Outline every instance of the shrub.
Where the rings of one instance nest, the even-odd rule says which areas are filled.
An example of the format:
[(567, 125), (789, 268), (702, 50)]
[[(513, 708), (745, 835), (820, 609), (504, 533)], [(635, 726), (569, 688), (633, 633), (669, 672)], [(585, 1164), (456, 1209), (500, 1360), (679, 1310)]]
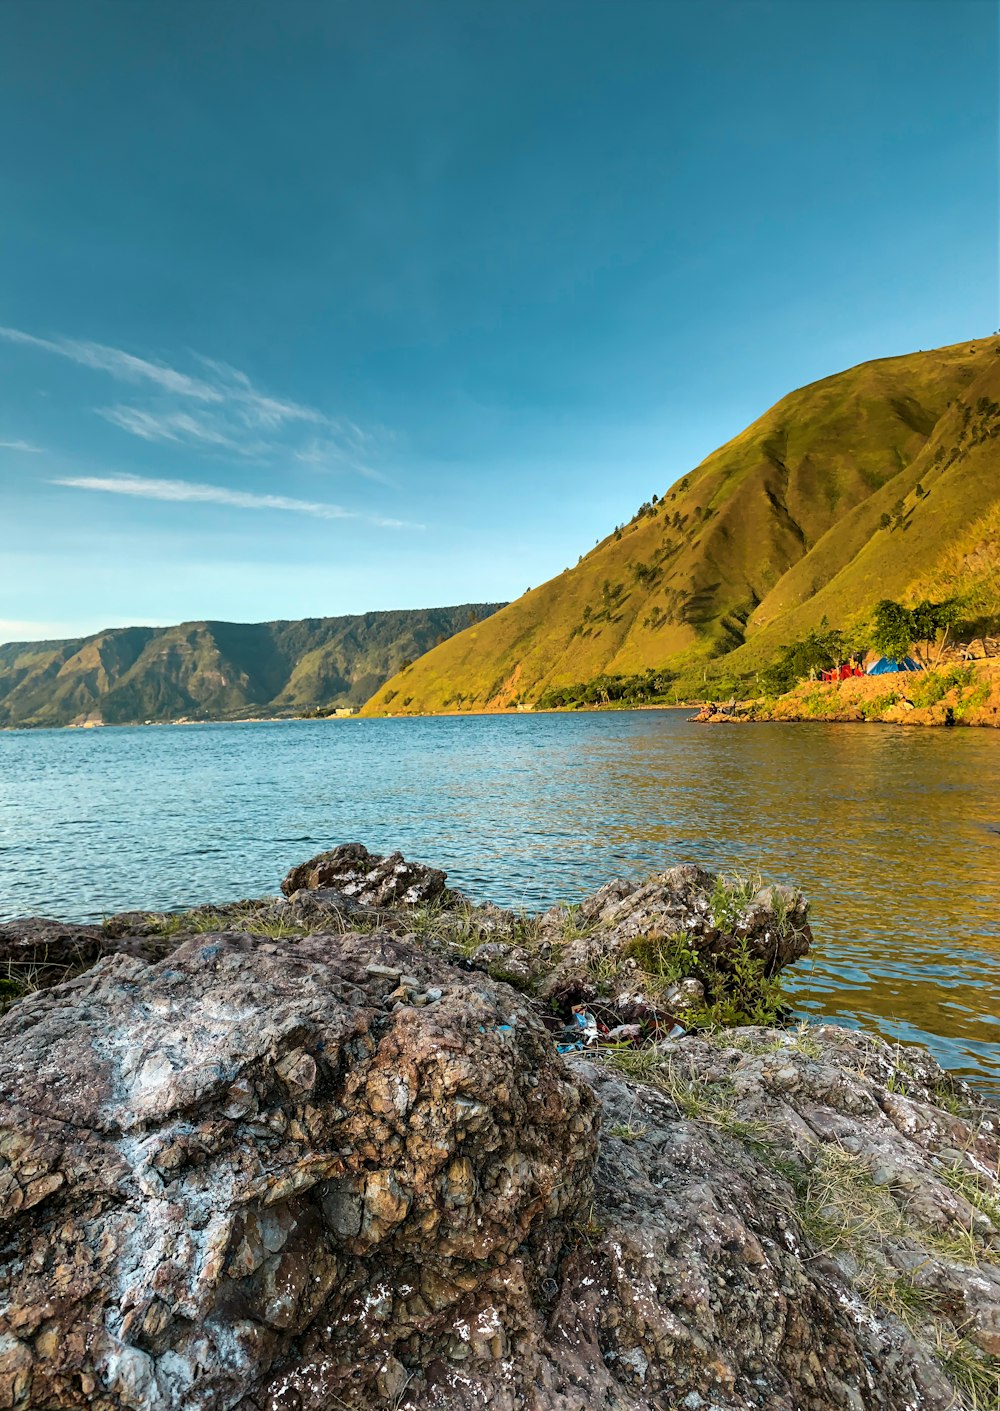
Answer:
[(538, 698), (536, 705), (541, 709), (617, 704), (624, 705), (646, 704), (664, 699), (675, 678), (674, 672), (655, 668), (636, 675), (618, 675), (602, 674), (588, 681), (547, 688)]
[(813, 630), (802, 640), (783, 646), (774, 660), (761, 671), (759, 678), (761, 688), (767, 695), (779, 695), (789, 690), (811, 673), (831, 669), (850, 654), (842, 632), (830, 629), (824, 631)]

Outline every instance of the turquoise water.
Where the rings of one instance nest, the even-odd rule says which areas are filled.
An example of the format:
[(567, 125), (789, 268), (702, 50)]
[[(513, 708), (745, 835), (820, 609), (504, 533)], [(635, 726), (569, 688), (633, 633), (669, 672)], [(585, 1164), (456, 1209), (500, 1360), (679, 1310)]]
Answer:
[(694, 860), (713, 869), (748, 867), (803, 888), (812, 901), (816, 953), (795, 969), (794, 998), (801, 1013), (872, 1025), (891, 1037), (927, 1043), (942, 1062), (1000, 1093), (1000, 733), (821, 724), (714, 727), (692, 726), (681, 711), (408, 720), (348, 720), (0, 733), (0, 917), (30, 914), (83, 919), (126, 908), (169, 908), (275, 892), (288, 866), (342, 840), (360, 840), (375, 852), (394, 849), (446, 869), (452, 882), (474, 897), (532, 909), (577, 899), (609, 879)]

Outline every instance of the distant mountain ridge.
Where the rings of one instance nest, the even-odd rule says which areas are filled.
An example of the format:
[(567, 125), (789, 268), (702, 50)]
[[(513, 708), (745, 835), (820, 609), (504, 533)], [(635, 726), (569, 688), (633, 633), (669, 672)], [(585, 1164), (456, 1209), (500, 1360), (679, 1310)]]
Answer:
[(357, 615), (248, 624), (202, 621), (163, 628), (135, 627), (108, 629), (83, 638), (42, 642), (17, 642), (0, 645), (0, 726), (55, 726), (86, 722), (116, 724), (179, 719), (233, 719), (255, 714), (300, 714), (311, 710), (360, 705), (403, 665), (470, 624), (481, 622), (503, 604), (477, 603), (443, 608), (374, 612)]
[(377, 691), (364, 710), (372, 714), (497, 709), (536, 702), (543, 691), (608, 675), (670, 670), (686, 694), (699, 694), (714, 681), (744, 682), (783, 645), (824, 624), (847, 629), (864, 619), (882, 596), (908, 600), (928, 593), (969, 597), (971, 613), (1000, 613), (1000, 564), (996, 550), (997, 513), (1000, 508), (1000, 339), (992, 337), (858, 365), (792, 392), (583, 555), (579, 563), (433, 650)]

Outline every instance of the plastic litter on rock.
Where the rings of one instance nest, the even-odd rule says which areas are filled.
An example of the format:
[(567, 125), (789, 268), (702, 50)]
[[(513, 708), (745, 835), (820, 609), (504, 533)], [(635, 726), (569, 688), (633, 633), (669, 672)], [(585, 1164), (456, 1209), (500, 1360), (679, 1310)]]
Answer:
[(580, 1038), (574, 1031), (582, 1029), (582, 1037), (584, 1044), (588, 1045), (596, 1044), (600, 1036), (601, 1029), (595, 1016), (582, 1006), (573, 1006), (573, 1021), (567, 1026), (567, 1030), (574, 1032), (574, 1038)]
[(688, 1031), (673, 1015), (640, 996), (622, 995), (610, 1000), (594, 999), (573, 1003), (571, 995), (566, 995), (554, 1003), (555, 1012), (543, 1015), (543, 1021), (555, 1041), (557, 1052), (564, 1054), (601, 1046), (624, 1047), (642, 1047), (683, 1037)]

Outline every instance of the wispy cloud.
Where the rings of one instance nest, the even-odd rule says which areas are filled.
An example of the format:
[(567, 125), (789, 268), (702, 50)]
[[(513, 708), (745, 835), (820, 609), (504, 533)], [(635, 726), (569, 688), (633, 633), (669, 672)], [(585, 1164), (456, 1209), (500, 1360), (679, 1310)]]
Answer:
[(23, 453), (42, 454), (42, 448), (23, 440), (0, 440), (0, 449), (5, 449)]
[(377, 439), (348, 419), (334, 417), (308, 404), (273, 396), (256, 387), (247, 374), (225, 362), (194, 354), (198, 375), (100, 343), (63, 337), (43, 337), (0, 325), (0, 340), (51, 354), (111, 377), (115, 381), (144, 389), (146, 396), (142, 405), (116, 403), (95, 409), (111, 424), (145, 441), (178, 444), (215, 457), (235, 455), (273, 464), (296, 462), (314, 469), (356, 473), (374, 479), (385, 479), (371, 464)]
[(249, 492), (173, 479), (160, 479), (128, 474), (114, 474), (102, 476), (70, 476), (57, 478), (51, 483), (76, 489), (123, 495), (161, 501), (212, 504), (241, 509), (284, 511), (303, 514), (326, 520), (360, 520), (384, 528), (419, 528), (423, 526), (400, 520), (356, 512), (334, 504), (310, 501), (284, 496)]
[(252, 424), (275, 427), (288, 422), (302, 422), (319, 425), (340, 426), (339, 422), (332, 420), (317, 409), (293, 401), (277, 399), (266, 395), (256, 389), (246, 374), (226, 363), (198, 355), (198, 360), (215, 379), (214, 385), (222, 389), (224, 397), (242, 407), (247, 418)]
[(213, 421), (201, 416), (182, 411), (155, 412), (123, 405), (98, 409), (101, 416), (120, 428), (147, 441), (185, 443), (200, 442), (209, 447), (227, 449), (243, 455), (259, 455), (268, 448), (261, 441), (243, 442), (225, 432)]
[(222, 393), (206, 381), (192, 377), (160, 363), (150, 361), (102, 344), (59, 337), (51, 339), (41, 338), (10, 327), (0, 326), (0, 337), (9, 342), (42, 350), (68, 359), (80, 365), (108, 373), (117, 379), (133, 383), (149, 382), (170, 393), (207, 402), (222, 402)]
[(371, 440), (363, 433), (357, 432), (358, 449), (351, 445), (345, 446), (344, 441), (333, 437), (314, 437), (293, 451), (293, 457), (296, 462), (318, 471), (335, 471), (348, 469), (366, 478), (386, 484), (390, 483), (389, 478), (373, 466), (362, 456), (360, 447), (362, 440)]

